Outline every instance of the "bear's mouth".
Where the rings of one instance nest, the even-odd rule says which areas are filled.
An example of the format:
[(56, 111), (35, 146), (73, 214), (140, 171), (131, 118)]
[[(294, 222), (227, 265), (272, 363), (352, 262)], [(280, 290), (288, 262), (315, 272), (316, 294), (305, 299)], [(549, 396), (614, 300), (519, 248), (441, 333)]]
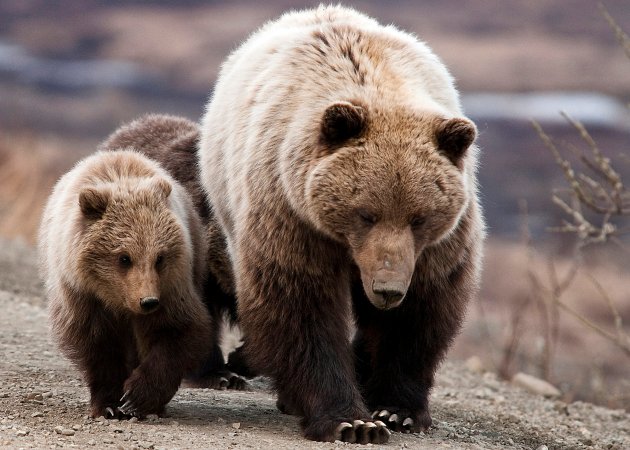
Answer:
[(395, 292), (390, 292), (376, 293), (373, 291), (372, 293), (367, 295), (371, 303), (377, 308), (381, 310), (387, 310), (395, 308), (401, 305), (405, 297), (405, 293)]

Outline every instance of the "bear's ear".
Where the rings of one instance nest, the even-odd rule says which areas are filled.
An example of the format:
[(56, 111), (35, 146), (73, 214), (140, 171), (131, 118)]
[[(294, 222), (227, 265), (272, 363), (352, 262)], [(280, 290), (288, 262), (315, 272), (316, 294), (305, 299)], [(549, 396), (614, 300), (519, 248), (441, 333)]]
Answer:
[(450, 119), (444, 119), (439, 122), (435, 130), (435, 133), (438, 149), (446, 155), (453, 163), (459, 167), (462, 159), (467, 149), (471, 146), (475, 139), (477, 134), (476, 126), (470, 120), (463, 118), (452, 118)]
[(155, 180), (155, 185), (157, 189), (157, 192), (161, 195), (163, 199), (167, 199), (171, 193), (172, 191), (172, 187), (170, 183), (165, 179), (158, 176)]
[(108, 190), (99, 189), (91, 187), (89, 187), (82, 190), (79, 195), (79, 204), (83, 215), (87, 218), (93, 220), (99, 220), (106, 211), (109, 201), (110, 194)]
[(361, 106), (349, 102), (343, 101), (330, 105), (325, 111), (322, 119), (321, 128), (321, 135), (324, 142), (330, 144), (339, 144), (349, 139), (361, 135), (365, 129), (367, 124), (367, 111)]

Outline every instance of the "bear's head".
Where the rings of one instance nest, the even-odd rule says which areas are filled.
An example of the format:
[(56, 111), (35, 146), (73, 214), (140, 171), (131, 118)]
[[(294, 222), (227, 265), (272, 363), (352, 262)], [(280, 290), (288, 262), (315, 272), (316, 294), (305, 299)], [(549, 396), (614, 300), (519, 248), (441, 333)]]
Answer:
[(180, 298), (168, 290), (186, 283), (191, 269), (189, 243), (182, 224), (172, 209), (169, 200), (172, 188), (168, 180), (157, 176), (146, 178), (131, 178), (121, 182), (96, 184), (82, 189), (79, 194), (79, 206), (83, 221), (83, 230), (78, 265), (89, 289), (108, 307), (119, 312), (135, 314), (148, 314), (168, 305), (164, 301)]
[(466, 155), (476, 136), (476, 126), (467, 118), (446, 118), (434, 113), (416, 112), (404, 108), (383, 111), (371, 110), (357, 102), (332, 103), (322, 114), (316, 154), (305, 171), (304, 189), (308, 215), (320, 230), (347, 245), (354, 261), (359, 268), (365, 293), (373, 305), (380, 309), (390, 309), (401, 304), (410, 285), (415, 266), (423, 250), (440, 242), (455, 229), (468, 203), (470, 193), (474, 187), (468, 186)]

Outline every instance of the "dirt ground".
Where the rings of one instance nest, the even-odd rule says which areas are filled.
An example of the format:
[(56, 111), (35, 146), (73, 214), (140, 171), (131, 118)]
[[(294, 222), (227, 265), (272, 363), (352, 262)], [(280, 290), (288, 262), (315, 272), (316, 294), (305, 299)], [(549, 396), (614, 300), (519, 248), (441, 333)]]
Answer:
[[(285, 449), (289, 448), (322, 449), (345, 447), (352, 444), (309, 442), (301, 436), (297, 418), (282, 415), (276, 410), (274, 396), (264, 379), (254, 380), (252, 390), (244, 392), (219, 391), (204, 389), (181, 389), (168, 406), (167, 417), (136, 421), (107, 421), (101, 418), (92, 419), (87, 416), (88, 392), (78, 373), (60, 354), (49, 338), (45, 304), (37, 274), (34, 250), (25, 243), (0, 240), (0, 448), (54, 448), (58, 447), (135, 449), (140, 448), (222, 449), (229, 448)], [(537, 396), (498, 380), (493, 373), (478, 374), (466, 368), (461, 362), (449, 361), (441, 368), (432, 398), (434, 426), (427, 434), (393, 434), (385, 448), (436, 448), (497, 449), (595, 448), (612, 449), (630, 448), (630, 415), (621, 410), (611, 410), (584, 403), (567, 404)]]

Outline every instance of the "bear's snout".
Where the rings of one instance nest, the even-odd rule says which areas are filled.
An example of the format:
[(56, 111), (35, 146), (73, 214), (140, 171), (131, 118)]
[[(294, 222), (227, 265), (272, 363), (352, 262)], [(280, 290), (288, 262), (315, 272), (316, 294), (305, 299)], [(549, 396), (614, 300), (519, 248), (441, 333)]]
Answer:
[(149, 313), (154, 311), (158, 309), (160, 303), (158, 298), (156, 297), (145, 297), (140, 300), (140, 305), (143, 313)]
[(398, 303), (402, 301), (406, 293), (406, 286), (401, 282), (379, 281), (374, 280), (372, 287), (373, 293), (383, 297), (387, 307), (397, 306)]
[(406, 294), (407, 287), (402, 281), (385, 281), (373, 280), (372, 285), (372, 291), (375, 298), (373, 302), (379, 309), (390, 309), (399, 306)]

